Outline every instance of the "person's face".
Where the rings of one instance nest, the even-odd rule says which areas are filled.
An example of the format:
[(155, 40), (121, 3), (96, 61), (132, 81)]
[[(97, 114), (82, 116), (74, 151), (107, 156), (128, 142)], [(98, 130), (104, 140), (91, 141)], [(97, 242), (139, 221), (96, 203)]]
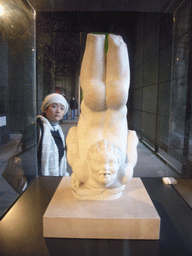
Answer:
[(97, 152), (92, 155), (90, 165), (90, 169), (92, 177), (96, 182), (103, 186), (107, 187), (112, 184), (112, 182), (116, 179), (119, 168), (119, 164), (117, 158), (114, 153), (104, 152)]
[(54, 103), (50, 105), (49, 106), (44, 112), (46, 113), (46, 116), (49, 120), (58, 122), (59, 121), (63, 118), (64, 112), (65, 109), (63, 105), (59, 103)]

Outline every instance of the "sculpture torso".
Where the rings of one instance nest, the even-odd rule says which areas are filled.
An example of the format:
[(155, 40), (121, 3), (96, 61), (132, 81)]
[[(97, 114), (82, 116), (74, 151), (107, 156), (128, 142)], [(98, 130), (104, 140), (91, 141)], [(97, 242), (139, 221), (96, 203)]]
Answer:
[(77, 133), (79, 148), (79, 153), (81, 160), (85, 160), (87, 156), (87, 152), (90, 146), (91, 145), (100, 140), (105, 139), (110, 141), (121, 148), (126, 154), (127, 148), (127, 135), (128, 130), (127, 125), (127, 109), (125, 105), (119, 110), (107, 109), (104, 111), (93, 111), (88, 108), (83, 101), (81, 105), (82, 115), (80, 115), (79, 121), (77, 127)]

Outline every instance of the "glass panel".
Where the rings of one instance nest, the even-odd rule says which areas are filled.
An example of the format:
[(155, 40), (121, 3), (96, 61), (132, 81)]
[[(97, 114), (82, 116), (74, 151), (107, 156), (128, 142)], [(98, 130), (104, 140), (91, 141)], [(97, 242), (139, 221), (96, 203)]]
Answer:
[[(135, 30), (135, 44), (133, 58), (131, 89), (131, 113), (129, 118), (132, 128), (137, 131), (142, 141), (163, 159), (167, 165), (167, 168), (162, 168), (167, 171), (157, 173), (156, 177), (163, 175), (178, 177), (192, 177), (192, 157), (191, 120), (191, 82), (192, 74), (191, 69), (192, 57), (189, 47), (191, 43), (191, 1), (183, 1), (174, 14), (168, 13), (145, 13), (139, 16)], [(149, 177), (151, 173), (146, 173), (145, 177)], [(157, 43), (153, 38), (159, 38)], [(138, 170), (143, 165), (137, 165)], [(159, 35), (155, 33), (159, 30)], [(141, 22), (144, 26), (140, 27)], [(142, 110), (139, 106), (142, 105)], [(139, 40), (137, 40), (139, 34)]]
[[(182, 173), (184, 154), (188, 155), (187, 162), (189, 164), (191, 144), (186, 135), (187, 129), (186, 119), (188, 78), (188, 61), (189, 27), (189, 7), (185, 3), (183, 8), (181, 7), (176, 11), (180, 13), (177, 19), (174, 13), (132, 13), (133, 21), (130, 28), (126, 22), (127, 16), (126, 12), (121, 13), (122, 20), (116, 20), (113, 12), (107, 13), (107, 17), (108, 27), (101, 24), (102, 18), (106, 13), (95, 13), (91, 15), (87, 13), (47, 12), (38, 12), (37, 18), (38, 66), (38, 110), (40, 108), (43, 97), (48, 93), (53, 91), (57, 88), (61, 88), (66, 95), (72, 93), (70, 86), (76, 83), (77, 79), (69, 83), (69, 78), (66, 78), (67, 73), (63, 74), (58, 74), (71, 66), (67, 63), (66, 59), (71, 60), (71, 53), (75, 54), (78, 49), (75, 41), (71, 42), (71, 38), (79, 37), (80, 32), (81, 49), (80, 50), (80, 60), (83, 55), (86, 35), (91, 32), (109, 32), (122, 35), (128, 45), (130, 57), (131, 71), (131, 79), (128, 116), (129, 128), (136, 130), (143, 143), (152, 149), (151, 158), (154, 159), (154, 154), (160, 155), (162, 164), (159, 168), (161, 170), (153, 176), (158, 177), (169, 175), (176, 177), (180, 176)], [(137, 166), (136, 175), (138, 172), (140, 177), (149, 177), (152, 175), (148, 172), (143, 173), (138, 169), (145, 165), (140, 162)], [(64, 75), (65, 79), (63, 82), (64, 86), (59, 86), (59, 79)], [(73, 22), (74, 19), (78, 20), (76, 27)], [(175, 22), (179, 25), (173, 25), (173, 17)], [(89, 25), (84, 21), (89, 20)], [(185, 149), (188, 142), (188, 150)], [(133, 30), (135, 33), (135, 38), (133, 35)], [(70, 84), (68, 89), (66, 84)]]
[[(33, 177), (36, 176), (36, 153), (34, 152), (36, 147), (33, 147), (33, 151), (27, 151), (25, 157), (21, 159), (26, 159), (22, 163), (25, 173), (27, 184), (25, 181), (20, 184), (26, 185), (21, 190), (13, 189), (12, 181), (16, 182), (16, 177), (12, 175), (13, 171), (9, 165), (8, 169), (12, 173), (6, 179), (1, 176), (7, 166), (8, 160), (16, 151), (21, 151), (17, 148), (23, 132), (28, 125), (35, 121), (36, 111), (36, 102), (35, 73), (35, 53), (34, 32), (35, 12), (27, 1), (22, 1), (2, 0), (0, 4), (0, 175), (0, 216), (4, 213), (20, 194), (29, 184)], [(35, 134), (35, 125), (32, 125), (28, 131), (28, 137)], [(31, 145), (27, 137), (27, 147)], [(33, 142), (37, 142), (36, 141), (33, 136)], [(16, 187), (19, 186), (17, 181)], [(32, 167), (29, 163), (33, 163)], [(3, 175), (5, 178), (5, 173)]]
[(170, 130), (169, 151), (169, 155), (175, 159), (179, 163), (180, 167), (179, 171), (181, 172), (183, 177), (192, 177), (192, 158), (191, 160), (192, 153), (191, 149), (192, 141), (190, 126), (191, 122), (191, 80), (192, 76), (191, 71), (191, 64), (192, 58), (190, 49), (191, 41), (191, 1), (184, 1), (177, 10), (174, 14), (173, 35), (173, 54), (172, 77), (171, 100), (171, 109)]
[[(69, 100), (73, 95), (80, 100), (79, 79), (80, 64), (84, 51), (86, 35), (91, 32), (108, 32), (122, 35), (128, 45), (131, 68), (131, 79), (128, 116), (129, 128), (136, 130), (141, 142), (138, 149), (139, 156), (134, 175), (141, 177), (157, 177), (170, 176), (177, 177), (184, 174), (191, 175), (192, 148), (190, 128), (191, 124), (191, 111), (190, 107), (191, 95), (191, 70), (191, 60), (189, 46), (191, 38), (190, 18), (190, 1), (184, 1), (175, 14), (169, 13), (131, 13), (131, 26), (127, 19), (127, 12), (121, 12), (122, 19), (116, 19), (119, 13), (113, 12), (37, 12), (37, 98), (35, 97), (34, 60), (35, 56), (34, 41), (34, 12), (29, 5), (23, 1), (4, 0), (1, 4), (10, 6), (11, 15), (5, 15), (1, 8), (0, 25), (0, 73), (1, 77), (0, 88), (0, 119), (1, 167), (1, 173), (8, 158), (5, 154), (7, 146), (9, 154), (13, 153), (23, 131), (28, 124), (35, 120), (35, 107), (37, 101), (37, 114), (41, 113), (40, 109), (43, 98), (49, 93), (57, 91), (65, 95)], [(17, 194), (9, 191), (9, 194), (16, 198)], [(140, 157), (140, 151), (144, 152), (145, 158)], [(5, 180), (1, 179), (1, 187), (4, 187)], [(153, 151), (148, 151), (143, 145), (148, 147)], [(7, 192), (1, 191), (6, 196)], [(154, 172), (153, 169), (159, 170)]]

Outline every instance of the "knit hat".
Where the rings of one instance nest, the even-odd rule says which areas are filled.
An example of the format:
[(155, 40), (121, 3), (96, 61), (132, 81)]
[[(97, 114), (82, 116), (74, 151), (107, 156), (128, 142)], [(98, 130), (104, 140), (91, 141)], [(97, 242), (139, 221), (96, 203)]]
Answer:
[(64, 114), (66, 114), (68, 110), (68, 104), (65, 98), (60, 94), (56, 93), (52, 93), (52, 94), (47, 95), (43, 101), (42, 104), (41, 109), (43, 113), (45, 109), (50, 105), (56, 103), (62, 104), (63, 105), (65, 109), (64, 110)]

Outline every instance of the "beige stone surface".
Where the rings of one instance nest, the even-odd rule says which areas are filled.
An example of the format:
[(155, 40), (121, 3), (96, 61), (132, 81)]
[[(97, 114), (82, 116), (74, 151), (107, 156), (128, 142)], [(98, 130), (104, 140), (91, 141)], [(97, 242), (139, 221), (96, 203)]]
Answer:
[(63, 238), (80, 238), (103, 239), (159, 239), (160, 223), (160, 218), (143, 184), (140, 178), (133, 178), (127, 185), (122, 195), (118, 200), (108, 201), (102, 201), (80, 200), (76, 199), (73, 194), (70, 186), (71, 178), (69, 177), (63, 177), (46, 211), (43, 217), (43, 227), (44, 237)]
[[(130, 69), (127, 45), (120, 35), (109, 34), (107, 38), (102, 34), (87, 34), (86, 45), (81, 67), (80, 76), (80, 84), (83, 91), (83, 99), (81, 103), (81, 112), (77, 126), (72, 127), (69, 131), (66, 139), (67, 149), (67, 156), (68, 162), (72, 169), (73, 173), (71, 176), (72, 180), (71, 186), (75, 192), (76, 197), (84, 199), (85, 194), (93, 199), (97, 198), (97, 193), (103, 188), (112, 189), (117, 188), (115, 197), (120, 197), (119, 191), (133, 176), (133, 170), (137, 161), (137, 148), (138, 140), (136, 132), (128, 129), (127, 116), (127, 104), (130, 82)], [(113, 157), (114, 151), (108, 151), (97, 145), (104, 141), (117, 147), (121, 150), (119, 161)], [(102, 152), (95, 162), (95, 151), (92, 157), (88, 157), (90, 150), (95, 144)], [(105, 55), (105, 40), (108, 40), (108, 50)], [(108, 194), (111, 200), (111, 194), (104, 190), (105, 195), (102, 196), (106, 199)], [(92, 162), (96, 163), (94, 166)], [(116, 168), (118, 163), (118, 169)]]

